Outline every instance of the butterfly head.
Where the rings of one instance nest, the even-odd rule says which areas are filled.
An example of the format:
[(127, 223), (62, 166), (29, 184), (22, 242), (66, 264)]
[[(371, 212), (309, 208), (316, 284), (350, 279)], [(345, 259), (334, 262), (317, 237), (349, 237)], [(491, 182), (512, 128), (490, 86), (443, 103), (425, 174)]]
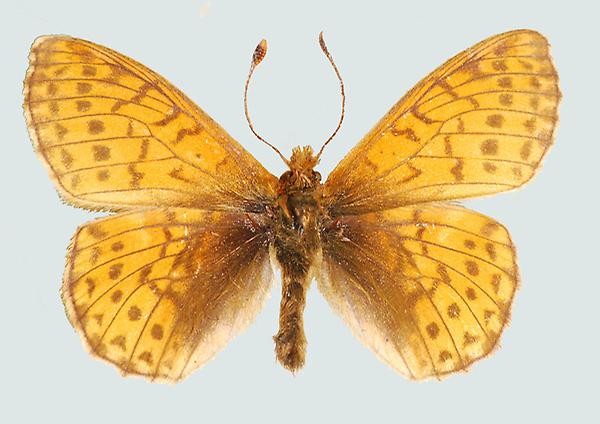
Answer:
[(311, 146), (299, 147), (293, 148), (291, 157), (287, 163), (290, 169), (283, 174), (280, 178), (281, 191), (289, 194), (295, 192), (309, 192), (313, 191), (320, 185), (321, 177), (320, 173), (314, 170), (320, 159), (315, 155)]

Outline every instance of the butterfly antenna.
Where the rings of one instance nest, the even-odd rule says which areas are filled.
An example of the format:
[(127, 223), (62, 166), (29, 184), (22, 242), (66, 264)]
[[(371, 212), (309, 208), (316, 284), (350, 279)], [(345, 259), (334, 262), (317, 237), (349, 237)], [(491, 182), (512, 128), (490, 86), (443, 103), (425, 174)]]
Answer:
[(289, 162), (281, 152), (274, 146), (258, 134), (251, 121), (248, 110), (247, 95), (249, 84), (253, 74), (256, 68), (264, 58), (267, 52), (267, 43), (264, 38), (257, 46), (253, 54), (250, 70), (245, 84), (244, 93), (244, 109), (246, 118), (250, 129), (255, 136), (261, 141), (273, 149), (282, 159), (289, 167)]
[(330, 141), (334, 138), (341, 127), (344, 118), (345, 112), (345, 93), (343, 80), (339, 71), (331, 55), (328, 50), (323, 35), (322, 30), (319, 35), (319, 43), (322, 50), (331, 64), (340, 83), (341, 95), (341, 115), (337, 127), (331, 135), (323, 145), (319, 151), (316, 157), (317, 161), (319, 160), (322, 153), (324, 149)]

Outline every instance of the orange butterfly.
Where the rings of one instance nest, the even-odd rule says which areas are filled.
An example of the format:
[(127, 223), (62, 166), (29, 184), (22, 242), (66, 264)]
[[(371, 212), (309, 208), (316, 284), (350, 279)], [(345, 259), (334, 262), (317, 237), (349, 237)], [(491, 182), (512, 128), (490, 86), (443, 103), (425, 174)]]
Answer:
[[(304, 365), (306, 346), (303, 323), (306, 290), (314, 277), (328, 302), (364, 344), (393, 369), (412, 379), (436, 377), (463, 370), (495, 348), (508, 317), (518, 278), (514, 247), (506, 229), (496, 221), (447, 201), (511, 190), (533, 177), (553, 139), (560, 93), (546, 38), (534, 31), (520, 30), (493, 36), (450, 59), (410, 90), (341, 162), (322, 185), (316, 168), (323, 148), (315, 155), (310, 146), (294, 148), (289, 160), (251, 129), (260, 139), (274, 148), (290, 168), (277, 180), (191, 100), (156, 73), (117, 52), (86, 41), (64, 36), (39, 37), (32, 47), (24, 91), (26, 119), (34, 145), (65, 202), (91, 210), (119, 212), (79, 227), (69, 249), (61, 294), (69, 319), (93, 354), (116, 365), (125, 374), (139, 374), (154, 380), (178, 381), (210, 359), (253, 320), (264, 303), (273, 282), (272, 262), (282, 269), (281, 327), (274, 338), (277, 360), (292, 372)], [(267, 51), (263, 40), (254, 53), (244, 100), (252, 73)], [(344, 101), (343, 82), (321, 36), (320, 45), (339, 77)]]

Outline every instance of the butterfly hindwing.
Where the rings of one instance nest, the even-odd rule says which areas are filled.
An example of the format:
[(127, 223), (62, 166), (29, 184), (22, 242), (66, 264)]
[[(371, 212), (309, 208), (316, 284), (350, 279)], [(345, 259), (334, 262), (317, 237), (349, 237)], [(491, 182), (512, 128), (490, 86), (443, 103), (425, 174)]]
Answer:
[(335, 226), (323, 234), (323, 264), (318, 286), (334, 309), (352, 329), (354, 334), (382, 360), (405, 376), (415, 379), (440, 376), (467, 368), (471, 363), (489, 353), (496, 344), (509, 316), (512, 299), (518, 282), (514, 248), (506, 229), (492, 219), (458, 206), (446, 204), (431, 204), (405, 207), (380, 212), (339, 218)]
[(388, 113), (339, 164), (327, 179), (324, 192), (332, 214), (337, 215), (360, 213), (431, 201), (458, 199), (511, 190), (527, 182), (539, 168), (542, 159), (552, 142), (557, 118), (557, 107), (560, 96), (557, 74), (550, 57), (547, 40), (539, 33), (527, 30), (518, 30), (491, 37), (452, 58), (416, 85)]
[(74, 236), (68, 255), (62, 293), (69, 318), (93, 354), (114, 364), (125, 374), (139, 374), (151, 379), (177, 381), (207, 361), (234, 336), (250, 324), (266, 299), (273, 280), (265, 231), (258, 229), (262, 217), (236, 213), (210, 212), (188, 209), (157, 209), (124, 213), (93, 221), (81, 227)]
[(93, 209), (122, 210), (142, 206), (164, 206), (259, 210), (264, 201), (274, 196), (277, 179), (271, 174), (195, 104), (158, 74), (117, 52), (90, 42), (65, 36), (46, 36), (37, 39), (31, 48), (30, 63), (24, 85), (26, 118), (35, 149), (47, 166), (61, 196), (74, 205)]

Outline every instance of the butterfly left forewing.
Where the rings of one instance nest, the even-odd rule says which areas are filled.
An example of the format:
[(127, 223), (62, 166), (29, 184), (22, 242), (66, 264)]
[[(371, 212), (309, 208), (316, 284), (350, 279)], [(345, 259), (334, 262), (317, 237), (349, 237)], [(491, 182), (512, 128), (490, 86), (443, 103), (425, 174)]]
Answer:
[(68, 255), (62, 293), (68, 316), (91, 353), (114, 364), (125, 374), (136, 374), (152, 379), (176, 382), (206, 362), (234, 336), (248, 326), (261, 308), (271, 286), (273, 277), (270, 263), (266, 232), (260, 227), (262, 217), (243, 214), (175, 208), (129, 212), (93, 221), (79, 228), (73, 239)]
[(415, 379), (437, 377), (468, 368), (470, 364), (488, 354), (496, 345), (509, 316), (512, 299), (518, 282), (518, 275), (513, 244), (505, 228), (490, 218), (455, 205), (437, 204), (404, 207), (377, 213), (340, 217), (335, 225), (323, 232), (323, 264), (319, 280), (319, 288), (334, 309), (350, 327), (355, 335), (382, 360), (405, 376)]
[(47, 166), (61, 196), (74, 205), (94, 209), (122, 210), (143, 206), (176, 206), (236, 210), (260, 210), (264, 202), (274, 197), (277, 179), (272, 175), (202, 110), (160, 75), (129, 58), (110, 49), (87, 41), (65, 36), (47, 36), (36, 39), (31, 49), (30, 64), (24, 84), (24, 106), (27, 122), (36, 151)]

